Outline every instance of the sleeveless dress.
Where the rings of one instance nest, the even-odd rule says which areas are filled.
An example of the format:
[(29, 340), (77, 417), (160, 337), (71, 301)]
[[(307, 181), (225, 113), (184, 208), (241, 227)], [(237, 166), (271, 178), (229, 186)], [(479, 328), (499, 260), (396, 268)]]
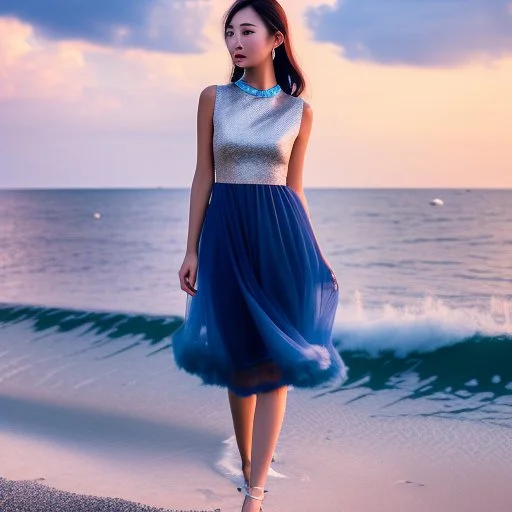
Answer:
[(240, 396), (269, 391), (284, 385), (300, 388), (313, 388), (324, 384), (339, 385), (347, 379), (347, 368), (332, 343), (332, 329), (338, 302), (338, 285), (334, 273), (322, 256), (306, 211), (298, 195), (286, 183), (290, 155), (301, 124), (304, 100), (285, 93), (278, 85), (263, 92), (241, 80), (217, 86), (213, 117), (213, 148), (215, 177), (198, 244), (198, 265), (195, 285), (197, 292), (195, 296), (187, 295), (185, 320), (171, 337), (171, 347), (177, 367), (201, 378), (202, 384), (226, 387)]

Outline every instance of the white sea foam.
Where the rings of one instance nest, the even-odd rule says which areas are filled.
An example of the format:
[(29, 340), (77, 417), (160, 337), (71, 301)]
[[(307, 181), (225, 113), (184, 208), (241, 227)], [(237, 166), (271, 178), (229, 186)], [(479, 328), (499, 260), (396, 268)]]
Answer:
[(357, 293), (352, 304), (345, 304), (338, 310), (333, 335), (339, 343), (342, 350), (363, 350), (372, 356), (378, 356), (383, 350), (393, 350), (396, 357), (404, 357), (412, 352), (427, 352), (458, 343), (473, 336), (510, 336), (512, 341), (512, 300), (491, 298), (488, 309), (448, 307), (441, 299), (430, 297), (404, 307), (385, 306), (379, 309), (368, 310), (364, 308), (361, 296)]

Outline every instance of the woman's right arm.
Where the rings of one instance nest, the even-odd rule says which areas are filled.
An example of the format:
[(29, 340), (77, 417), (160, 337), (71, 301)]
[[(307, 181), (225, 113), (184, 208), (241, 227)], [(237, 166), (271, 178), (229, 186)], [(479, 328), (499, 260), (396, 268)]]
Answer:
[(181, 289), (192, 295), (196, 294), (194, 287), (196, 281), (198, 248), (199, 239), (214, 180), (213, 137), (213, 113), (216, 91), (216, 86), (212, 85), (205, 88), (200, 94), (197, 115), (197, 159), (195, 172), (191, 186), (189, 216), (189, 223), (185, 258), (179, 273)]

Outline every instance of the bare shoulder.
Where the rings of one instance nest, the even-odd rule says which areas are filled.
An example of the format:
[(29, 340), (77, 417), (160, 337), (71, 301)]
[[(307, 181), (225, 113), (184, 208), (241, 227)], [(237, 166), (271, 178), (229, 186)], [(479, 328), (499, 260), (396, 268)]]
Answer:
[(200, 96), (201, 98), (210, 99), (208, 100), (215, 99), (217, 85), (208, 85), (201, 91)]
[(313, 110), (311, 105), (303, 99), (301, 98), (303, 105), (302, 112), (302, 116), (300, 128), (299, 135), (307, 136), (311, 130), (313, 121)]
[(312, 118), (313, 114), (313, 110), (311, 105), (306, 101), (303, 99), (302, 98), (303, 106), (303, 118), (306, 117)]
[(200, 104), (204, 104), (212, 106), (215, 100), (216, 94), (216, 90), (217, 86), (215, 85), (208, 85), (202, 90), (200, 94), (199, 99)]
[(199, 96), (198, 107), (198, 114), (203, 122), (204, 121), (211, 120), (213, 117), (216, 95), (216, 85), (209, 85), (202, 90)]

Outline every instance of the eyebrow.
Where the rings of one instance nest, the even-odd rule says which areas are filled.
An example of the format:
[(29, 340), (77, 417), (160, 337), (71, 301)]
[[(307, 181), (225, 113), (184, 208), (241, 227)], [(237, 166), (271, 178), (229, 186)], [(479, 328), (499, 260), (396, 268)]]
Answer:
[[(251, 23), (241, 23), (240, 26), (252, 26), (256, 27), (257, 26)], [(231, 24), (226, 27), (228, 28), (233, 28), (233, 27)]]

